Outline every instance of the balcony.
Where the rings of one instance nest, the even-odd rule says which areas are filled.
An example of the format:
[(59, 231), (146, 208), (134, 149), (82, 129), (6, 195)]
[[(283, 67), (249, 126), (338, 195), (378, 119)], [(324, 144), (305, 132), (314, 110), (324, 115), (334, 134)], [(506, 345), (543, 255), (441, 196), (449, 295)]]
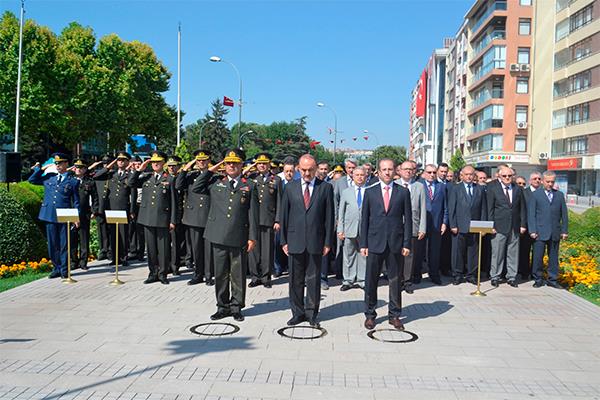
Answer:
[(474, 135), (480, 132), (493, 128), (502, 128), (503, 123), (503, 119), (488, 119), (480, 122), (474, 125), (471, 129), (471, 135)]
[[(506, 65), (506, 60), (492, 60), (486, 64), (481, 66), (477, 68), (473, 76), (473, 83), (469, 90), (471, 90), (476, 87), (481, 83), (483, 78), (489, 74), (494, 73), (494, 70), (504, 69)], [(504, 76), (504, 71), (500, 73)]]
[(471, 63), (477, 60), (478, 56), (484, 51), (493, 40), (506, 40), (506, 30), (493, 30), (493, 31), (484, 36), (481, 40), (477, 42), (473, 49), (473, 56)]
[(504, 90), (499, 88), (490, 90), (484, 90), (482, 94), (473, 101), (470, 105), (470, 112), (475, 111), (474, 109), (479, 107), (485, 103), (492, 99), (504, 99)]
[(507, 5), (506, 1), (497, 1), (490, 5), (490, 6), (479, 18), (471, 27), (471, 34), (475, 36), (477, 32), (495, 11), (507, 11)]

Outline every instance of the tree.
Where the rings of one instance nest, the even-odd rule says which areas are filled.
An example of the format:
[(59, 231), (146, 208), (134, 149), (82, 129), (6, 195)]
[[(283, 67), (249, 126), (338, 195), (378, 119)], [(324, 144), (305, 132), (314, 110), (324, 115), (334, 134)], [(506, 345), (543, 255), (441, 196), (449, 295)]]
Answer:
[[(220, 99), (216, 99), (211, 104), (211, 114), (206, 113), (204, 117), (200, 119), (195, 123), (188, 125), (185, 129), (185, 137), (189, 147), (196, 150), (199, 146), (199, 139), (200, 129), (204, 126), (202, 133), (202, 148), (209, 151), (213, 154), (213, 159), (219, 159), (224, 151), (231, 146), (231, 133), (226, 124), (226, 117), (229, 111), (228, 109), (224, 107)], [(212, 119), (215, 121), (209, 123)]]
[(456, 151), (450, 159), (449, 162), (449, 166), (452, 171), (456, 171), (457, 172), (461, 170), (466, 164), (465, 159), (464, 161), (463, 155), (460, 149), (457, 149)]
[(390, 158), (394, 160), (397, 165), (407, 160), (407, 149), (403, 146), (394, 146), (384, 145), (376, 148), (373, 153), (369, 158), (369, 162), (376, 166), (379, 160), (383, 158)]
[(177, 146), (174, 153), (181, 158), (184, 164), (188, 162), (192, 159), (192, 154), (189, 150), (187, 143), (184, 139), (183, 141), (181, 141), (179, 146)]

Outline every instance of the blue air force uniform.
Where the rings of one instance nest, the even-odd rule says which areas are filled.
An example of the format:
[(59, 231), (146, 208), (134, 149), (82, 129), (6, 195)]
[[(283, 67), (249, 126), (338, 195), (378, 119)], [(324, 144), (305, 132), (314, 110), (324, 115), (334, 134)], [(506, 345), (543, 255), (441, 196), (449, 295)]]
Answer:
[[(57, 208), (75, 208), (79, 209), (79, 181), (69, 173), (59, 174), (50, 174), (43, 175), (42, 168), (36, 167), (33, 173), (28, 179), (31, 184), (44, 186), (44, 197), (38, 218), (46, 223), (46, 228), (48, 247), (48, 254), (54, 266), (51, 276), (55, 277), (61, 276), (67, 278), (67, 223), (58, 223), (56, 211)], [(66, 156), (62, 154), (54, 154), (54, 163), (67, 162)]]

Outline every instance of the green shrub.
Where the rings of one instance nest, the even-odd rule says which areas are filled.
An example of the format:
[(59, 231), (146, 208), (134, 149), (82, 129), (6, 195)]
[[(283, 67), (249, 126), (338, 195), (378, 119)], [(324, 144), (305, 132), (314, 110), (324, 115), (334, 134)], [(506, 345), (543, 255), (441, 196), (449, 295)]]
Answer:
[[(22, 182), (18, 184), (10, 184), (10, 192), (20, 204), (24, 207), (25, 211), (29, 214), (38, 227), (44, 232), (45, 230), (43, 223), (38, 220), (39, 210), (40, 210), (43, 198), (43, 187), (39, 186), (42, 190), (42, 197), (40, 197), (36, 186), (32, 185), (27, 182)], [(1, 186), (3, 190), (7, 189), (3, 186)], [(32, 190), (34, 187), (36, 190)]]
[(90, 226), (90, 238), (89, 251), (89, 255), (93, 256), (96, 258), (98, 257), (99, 249), (99, 242), (97, 225), (96, 220), (94, 217), (91, 221)]
[(30, 215), (19, 202), (14, 194), (5, 190), (0, 190), (0, 263), (5, 264), (11, 264), (23, 261), (39, 260), (44, 257), (47, 257), (47, 249), (46, 240)]
[(41, 200), (43, 200), (44, 194), (44, 186), (42, 185), (34, 185), (30, 183), (27, 181), (23, 181), (16, 184), (12, 184), (11, 185), (11, 189), (13, 185), (18, 186), (24, 189), (27, 189), (35, 193), (40, 199)]
[(578, 241), (584, 241), (590, 239), (600, 239), (600, 207), (595, 207), (587, 210), (582, 214), (578, 215), (572, 212), (569, 212), (569, 238)]

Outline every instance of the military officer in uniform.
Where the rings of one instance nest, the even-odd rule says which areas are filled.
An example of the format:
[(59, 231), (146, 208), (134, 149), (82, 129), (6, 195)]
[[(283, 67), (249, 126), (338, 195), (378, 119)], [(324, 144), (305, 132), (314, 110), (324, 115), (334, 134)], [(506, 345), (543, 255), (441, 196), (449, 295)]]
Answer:
[[(131, 212), (129, 224), (129, 249), (128, 260), (137, 259), (140, 261), (144, 260), (145, 247), (144, 232), (143, 226), (137, 223), (141, 201), (141, 188), (131, 188)], [(131, 170), (136, 170), (143, 162), (140, 156), (135, 155), (130, 159)]]
[[(107, 182), (104, 180), (94, 180), (99, 200), (99, 207), (98, 212), (95, 217), (96, 220), (99, 246), (98, 261), (113, 257), (110, 253), (110, 243), (108, 231), (108, 225), (107, 225), (103, 210), (105, 209), (105, 194), (107, 190)], [(93, 179), (96, 172), (95, 168), (100, 165), (105, 166), (112, 160), (108, 155), (104, 155), (100, 161), (94, 163), (88, 167), (88, 171)]]
[[(128, 179), (130, 174), (128, 166), (131, 156), (126, 152), (119, 152), (117, 158), (104, 167), (97, 170), (93, 178), (95, 180), (105, 181), (104, 201), (102, 203), (105, 210), (123, 210), (127, 212), (128, 216), (132, 215), (134, 211), (131, 204), (131, 190), (128, 184)], [(127, 260), (129, 237), (129, 233), (128, 224), (119, 224), (119, 242), (118, 246), (119, 254), (115, 254), (114, 247), (116, 244), (116, 223), (108, 228), (112, 258), (111, 262), (112, 264), (117, 256), (120, 264), (124, 266), (128, 265)], [(111, 170), (116, 163), (117, 169)]]
[[(194, 152), (194, 159), (184, 166), (177, 176), (176, 183), (176, 189), (186, 192), (186, 197), (183, 206), (183, 212), (182, 223), (186, 228), (190, 235), (190, 243), (188, 250), (192, 255), (194, 266), (194, 275), (187, 285), (194, 285), (205, 281), (208, 286), (214, 285), (214, 264), (211, 255), (210, 242), (204, 239), (204, 232), (207, 222), (210, 205), (210, 194), (208, 188), (220, 178), (214, 175), (210, 180), (206, 189), (199, 194), (191, 190), (191, 186), (197, 181), (199, 176), (207, 171), (210, 159), (210, 151), (199, 149)], [(190, 171), (194, 166), (194, 170)]]
[[(44, 186), (44, 199), (39, 214), (39, 220), (46, 222), (46, 230), (48, 246), (48, 253), (52, 262), (54, 267), (48, 278), (56, 278), (58, 277), (67, 278), (68, 271), (67, 264), (67, 223), (58, 223), (56, 209), (59, 208), (75, 208), (79, 209), (79, 181), (67, 172), (68, 160), (66, 155), (62, 153), (56, 153), (52, 155), (56, 167), (57, 173), (53, 174), (49, 173), (42, 175), (50, 164), (41, 168), (40, 163), (36, 163), (33, 168), (33, 174), (28, 178), (31, 184)], [(79, 223), (75, 223), (73, 226), (78, 227)]]
[(269, 153), (262, 152), (255, 155), (255, 162), (258, 173), (253, 176), (253, 182), (257, 191), (259, 206), (259, 234), (257, 243), (253, 251), (250, 255), (250, 262), (249, 267), (251, 282), (247, 285), (250, 287), (255, 287), (261, 284), (267, 288), (272, 288), (271, 278), (274, 261), (274, 233), (279, 230), (279, 221), (276, 221), (278, 197), (278, 190), (281, 178), (270, 173), (270, 165), (272, 157)]
[(99, 207), (99, 201), (95, 183), (87, 173), (87, 164), (81, 159), (76, 159), (72, 168), (75, 178), (79, 182), (78, 191), (80, 208), (79, 212), (80, 220), (79, 227), (73, 230), (73, 234), (75, 241), (71, 240), (71, 269), (81, 268), (83, 270), (88, 270), (87, 264), (89, 253), (90, 221), (98, 213)]
[[(138, 219), (138, 223), (144, 226), (145, 238), (148, 250), (148, 258), (149, 276), (143, 283), (148, 284), (159, 281), (163, 284), (169, 284), (167, 276), (170, 259), (170, 248), (169, 231), (173, 231), (178, 223), (177, 202), (177, 193), (173, 183), (168, 174), (162, 171), (167, 157), (163, 152), (154, 152), (150, 158), (143, 162), (141, 166), (132, 172), (128, 182), (130, 186), (142, 189), (142, 199)], [(151, 163), (152, 172), (144, 172), (149, 163)]]
[[(184, 262), (186, 250), (185, 235), (185, 229), (183, 224), (177, 224), (174, 230), (170, 231), (171, 261), (170, 259), (171, 272), (175, 275), (182, 275), (179, 271), (180, 265)], [(166, 163), (168, 175), (172, 185), (175, 186), (176, 178), (180, 172), (181, 158), (178, 156), (172, 155), (174, 156), (169, 156)], [(177, 220), (181, 220), (183, 212), (184, 191), (176, 188), (177, 194), (177, 211), (178, 215)]]
[[(225, 152), (224, 160), (201, 174), (192, 186), (192, 191), (196, 193), (210, 193), (211, 204), (204, 234), (204, 238), (212, 243), (212, 248), (215, 268), (217, 307), (217, 312), (211, 316), (211, 320), (218, 320), (232, 315), (237, 322), (245, 320), (240, 310), (245, 306), (245, 301), (247, 254), (251, 252), (255, 246), (258, 234), (258, 200), (256, 190), (252, 182), (242, 177), (242, 168), (245, 155), (241, 149), (230, 149)], [(211, 182), (213, 175), (224, 162), (226, 177), (215, 182)]]

